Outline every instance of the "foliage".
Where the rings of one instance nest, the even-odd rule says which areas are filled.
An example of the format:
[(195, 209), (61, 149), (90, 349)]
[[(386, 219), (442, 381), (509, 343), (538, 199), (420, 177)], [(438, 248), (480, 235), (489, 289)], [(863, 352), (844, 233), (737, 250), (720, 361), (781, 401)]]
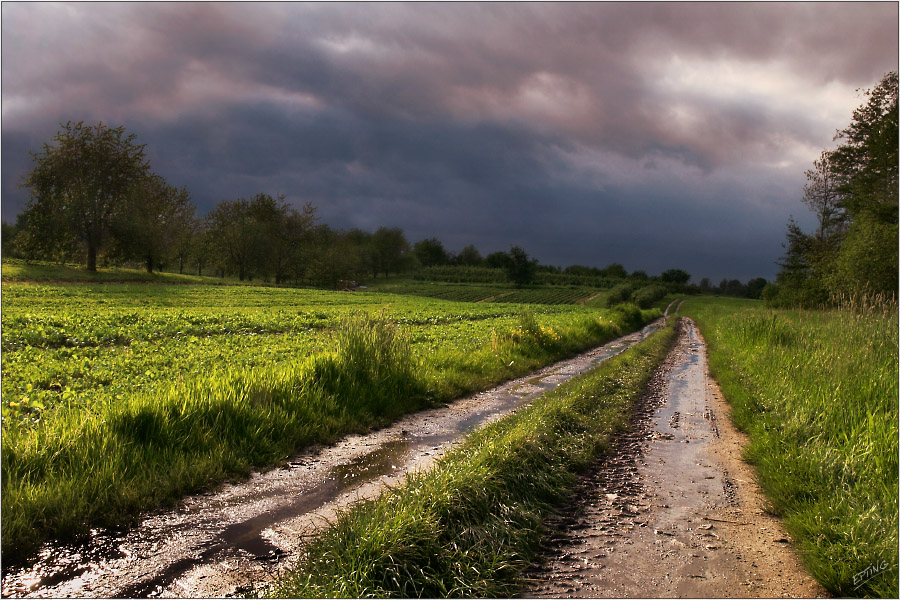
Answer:
[[(750, 301), (689, 299), (680, 310), (696, 320), (709, 345), (710, 366), (732, 406), (735, 423), (750, 434), (748, 454), (774, 510), (781, 515), (808, 569), (830, 592), (838, 596), (897, 597), (898, 533), (898, 325), (896, 304), (848, 302), (826, 311), (770, 310)], [(872, 565), (887, 564), (888, 569), (859, 588), (854, 576)]]
[(418, 242), (413, 246), (413, 251), (420, 264), (424, 267), (439, 265), (444, 265), (450, 263), (450, 257), (441, 242), (436, 238), (429, 238)]
[(617, 285), (610, 290), (606, 297), (606, 306), (611, 307), (629, 301), (633, 292), (634, 288), (632, 284), (628, 282)]
[(521, 248), (517, 246), (513, 246), (508, 253), (509, 259), (504, 268), (508, 279), (518, 287), (521, 287), (533, 281), (537, 264), (536, 260), (530, 258), (526, 252)]
[(480, 429), (442, 457), (430, 471), (411, 474), (403, 484), (382, 494), (378, 499), (357, 503), (305, 546), (299, 563), (269, 592), (278, 597), (515, 597), (520, 575), (535, 555), (541, 538), (541, 523), (572, 482), (574, 473), (602, 455), (615, 431), (627, 427), (629, 411), (655, 368), (665, 356), (674, 337), (672, 326), (619, 356), (545, 394), (513, 415)]
[(193, 231), (195, 209), (185, 188), (178, 189), (167, 184), (164, 179), (156, 175), (148, 175), (137, 182), (124, 198), (122, 207), (111, 219), (110, 227), (115, 246), (113, 252), (123, 258), (136, 258), (144, 261), (148, 273), (152, 273), (168, 257), (176, 253)]
[(781, 306), (817, 306), (846, 294), (861, 295), (872, 293), (896, 295), (898, 287), (898, 81), (896, 71), (885, 75), (875, 88), (866, 92), (868, 102), (854, 111), (852, 124), (837, 133), (835, 139), (842, 142), (835, 150), (823, 152), (807, 175), (804, 200), (817, 215), (818, 227), (814, 234), (804, 234), (792, 219), (788, 224), (786, 251), (777, 280), (777, 286), (766, 295), (771, 304)]
[(639, 308), (646, 309), (650, 308), (663, 298), (668, 294), (668, 288), (656, 284), (652, 284), (639, 289), (631, 295), (631, 299)]
[(32, 154), (35, 165), (23, 182), (31, 191), (31, 198), (22, 216), (21, 227), (26, 233), (25, 246), (46, 257), (61, 252), (72, 252), (76, 243), (85, 244), (87, 252), (87, 270), (96, 271), (98, 252), (104, 248), (108, 240), (113, 219), (121, 212), (127, 195), (150, 171), (144, 156), (144, 147), (135, 143), (135, 134), (126, 135), (124, 127), (110, 128), (101, 123), (95, 126), (69, 122), (53, 138), (54, 145), (44, 144), (41, 153)]

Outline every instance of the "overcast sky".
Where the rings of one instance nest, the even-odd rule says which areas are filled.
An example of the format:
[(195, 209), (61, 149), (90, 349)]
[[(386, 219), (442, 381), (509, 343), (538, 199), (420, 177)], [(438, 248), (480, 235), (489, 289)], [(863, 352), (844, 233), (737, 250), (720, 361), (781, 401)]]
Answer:
[(654, 275), (668, 268), (685, 268), (695, 279), (774, 277), (789, 214), (810, 228), (814, 222), (801, 201), (805, 171), (864, 100), (857, 89), (873, 87), (898, 61), (898, 3), (552, 3), (548, 4), (40, 3), (2, 3), (2, 218), (12, 223), (29, 197), (18, 185), (31, 164), (31, 156), (68, 120), (123, 125), (146, 145), (153, 170), (175, 185), (187, 187), (202, 215), (219, 201), (282, 192), (297, 206), (312, 201), (322, 221), (339, 228), (401, 226), (411, 242), (435, 236), (453, 251), (473, 242), (484, 254), (519, 244), (543, 264), (605, 266), (613, 261)]

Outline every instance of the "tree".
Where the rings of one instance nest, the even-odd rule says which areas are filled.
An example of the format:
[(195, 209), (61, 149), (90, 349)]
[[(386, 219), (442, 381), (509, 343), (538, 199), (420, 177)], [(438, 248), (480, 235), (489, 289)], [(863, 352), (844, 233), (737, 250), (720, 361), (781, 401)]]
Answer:
[(149, 171), (149, 165), (144, 156), (144, 146), (136, 144), (134, 134), (126, 135), (124, 127), (108, 128), (102, 122), (95, 126), (67, 122), (53, 139), (54, 144), (44, 144), (42, 151), (32, 155), (35, 165), (22, 184), (30, 189), (31, 197), (24, 212), (26, 216), (24, 220), (33, 236), (43, 237), (56, 247), (56, 239), (65, 244), (73, 239), (85, 246), (87, 254), (86, 263), (88, 271), (96, 271), (98, 253), (102, 251), (109, 237), (111, 223), (121, 209), (128, 194)]
[(456, 257), (455, 261), (457, 265), (466, 266), (479, 266), (483, 264), (484, 260), (475, 246), (470, 244), (462, 249)]
[(816, 214), (819, 224), (816, 234), (807, 235), (791, 220), (788, 225), (786, 251), (776, 282), (765, 294), (775, 304), (819, 305), (838, 295), (876, 293), (895, 296), (898, 288), (898, 79), (896, 71), (885, 75), (874, 89), (866, 91), (867, 102), (854, 111), (852, 123), (834, 136), (842, 143), (836, 149), (822, 153), (812, 169), (806, 172), (808, 182), (804, 190), (804, 201)]
[(627, 276), (627, 272), (622, 264), (616, 263), (611, 263), (603, 269), (603, 274), (608, 277), (617, 279), (620, 278), (624, 278)]
[(508, 253), (509, 259), (505, 268), (508, 277), (518, 288), (533, 281), (536, 271), (537, 261), (529, 258), (528, 254), (521, 248), (517, 246), (513, 246)]
[(669, 284), (674, 287), (679, 289), (687, 284), (691, 277), (688, 273), (680, 269), (670, 269), (662, 273), (659, 278), (662, 282)]
[(207, 217), (207, 227), (210, 233), (216, 249), (230, 267), (236, 269), (240, 280), (243, 281), (249, 274), (256, 247), (256, 227), (250, 212), (249, 202), (243, 198), (233, 201), (223, 201), (217, 204)]
[(497, 268), (506, 269), (511, 257), (506, 252), (498, 251), (487, 255), (484, 260), (485, 266), (492, 268)]
[(144, 261), (147, 272), (152, 273), (163, 261), (177, 252), (180, 246), (184, 245), (192, 233), (195, 209), (185, 188), (178, 189), (170, 185), (160, 176), (151, 174), (136, 182), (122, 205), (122, 210), (117, 211), (110, 222), (110, 229), (115, 246), (115, 252), (125, 258), (137, 258)]
[(413, 252), (423, 267), (446, 265), (449, 261), (449, 256), (442, 243), (436, 238), (430, 238), (419, 241), (413, 246)]
[(817, 238), (822, 245), (834, 246), (838, 241), (838, 237), (844, 227), (846, 216), (842, 208), (832, 165), (831, 152), (823, 151), (818, 159), (814, 161), (814, 168), (805, 172), (807, 183), (804, 187), (804, 194), (803, 201), (816, 215), (819, 224), (816, 234)]
[(758, 277), (759, 278), (754, 278), (748, 281), (746, 296), (752, 299), (757, 299), (761, 298), (763, 289), (768, 285), (768, 281), (764, 278)]
[(409, 244), (400, 228), (394, 228), (380, 227), (372, 236), (372, 249), (378, 271), (383, 272), (386, 277), (391, 272), (399, 272), (406, 266), (410, 253)]

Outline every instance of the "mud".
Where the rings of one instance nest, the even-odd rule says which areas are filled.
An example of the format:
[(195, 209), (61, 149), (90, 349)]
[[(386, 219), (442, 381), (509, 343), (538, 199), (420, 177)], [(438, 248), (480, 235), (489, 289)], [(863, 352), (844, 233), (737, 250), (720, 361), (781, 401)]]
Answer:
[(747, 439), (731, 425), (729, 408), (707, 370), (705, 345), (692, 321), (682, 318), (676, 346), (658, 370), (634, 414), (631, 430), (618, 438), (613, 451), (582, 476), (570, 500), (546, 524), (551, 533), (542, 547), (543, 560), (525, 575), (528, 582), (523, 597), (826, 597), (825, 591), (804, 570), (778, 520), (768, 512), (750, 466), (740, 459)]
[(384, 486), (397, 484), (411, 471), (427, 467), (449, 447), (475, 428), (513, 412), (552, 388), (637, 343), (663, 323), (660, 319), (642, 330), (493, 389), (456, 401), (445, 407), (424, 411), (405, 418), (391, 426), (367, 435), (352, 435), (327, 448), (315, 448), (286, 459), (283, 466), (184, 500), (176, 508), (150, 514), (128, 531), (93, 530), (90, 541), (80, 544), (46, 544), (35, 563), (25, 568), (3, 573), (2, 592), (3, 597), (219, 597), (252, 594), (293, 563), (298, 542), (335, 516), (337, 510), (362, 498), (375, 497)]

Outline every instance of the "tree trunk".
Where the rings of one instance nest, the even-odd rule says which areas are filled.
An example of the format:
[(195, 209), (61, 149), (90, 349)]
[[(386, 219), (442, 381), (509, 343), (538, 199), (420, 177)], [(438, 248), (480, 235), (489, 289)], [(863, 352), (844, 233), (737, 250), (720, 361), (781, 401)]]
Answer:
[(151, 255), (147, 255), (146, 258), (146, 269), (147, 273), (153, 273), (153, 256)]
[(97, 268), (97, 248), (89, 243), (88, 247), (87, 266), (87, 270), (92, 272), (96, 272)]

